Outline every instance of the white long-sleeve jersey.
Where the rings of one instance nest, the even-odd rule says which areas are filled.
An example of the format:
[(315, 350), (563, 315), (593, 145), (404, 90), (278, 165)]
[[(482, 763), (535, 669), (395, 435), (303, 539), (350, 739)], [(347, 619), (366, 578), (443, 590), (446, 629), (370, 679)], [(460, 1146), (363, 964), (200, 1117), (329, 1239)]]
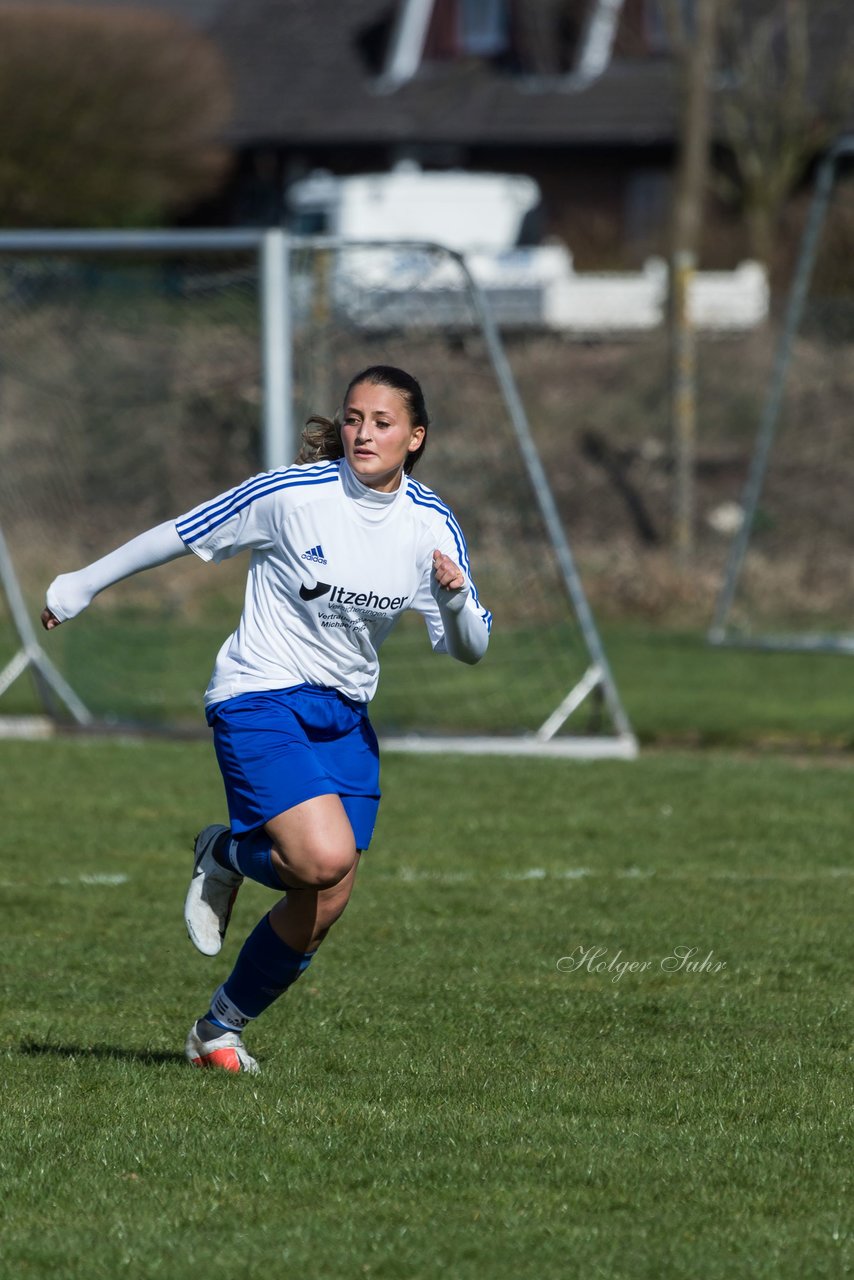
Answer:
[[(471, 577), (465, 538), (452, 512), (431, 489), (404, 475), (396, 492), (381, 493), (362, 485), (343, 460), (264, 472), (179, 518), (174, 526), (184, 543), (203, 560), (220, 561), (248, 548), (251, 552), (243, 612), (238, 627), (220, 649), (205, 697), (206, 706), (251, 690), (281, 688), (307, 683), (335, 688), (357, 702), (370, 701), (378, 685), (378, 649), (404, 611), (414, 608), (424, 616), (433, 648), (473, 663), (486, 651), (492, 616), (480, 603)], [(459, 565), (467, 582), (455, 592), (439, 587), (432, 572), (432, 554), (437, 548)]]
[[(201, 559), (219, 561), (246, 549), (252, 550), (243, 613), (237, 629), (221, 647), (206, 695), (207, 706), (243, 692), (311, 683), (338, 689), (358, 702), (372, 698), (378, 679), (377, 651), (402, 612), (413, 608), (423, 613), (434, 650), (473, 664), (486, 650), (492, 615), (480, 605), (470, 576), (466, 543), (453, 513), (431, 490), (404, 476), (399, 489), (386, 495), (361, 485), (344, 461), (280, 469), (258, 475), (181, 517), (153, 528), (80, 570), (58, 576), (47, 590), (46, 604), (61, 623), (76, 617), (103, 589), (124, 578), (194, 551)], [(440, 587), (432, 571), (432, 552), (437, 549), (450, 556), (463, 572), (465, 584), (455, 591)]]

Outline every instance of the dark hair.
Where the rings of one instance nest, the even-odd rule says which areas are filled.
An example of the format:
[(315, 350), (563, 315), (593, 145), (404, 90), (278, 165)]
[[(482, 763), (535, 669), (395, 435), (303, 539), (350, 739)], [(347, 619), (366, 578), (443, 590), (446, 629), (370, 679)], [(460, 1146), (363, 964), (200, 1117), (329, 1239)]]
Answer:
[[(403, 400), (413, 425), (424, 426), (425, 433), (419, 448), (408, 455), (404, 463), (404, 471), (409, 474), (424, 451), (429, 418), (421, 386), (416, 378), (399, 368), (387, 365), (373, 365), (363, 370), (350, 380), (343, 398), (346, 402), (353, 387), (364, 382), (379, 386), (384, 386), (397, 392)], [(341, 423), (338, 415), (333, 420), (314, 414), (309, 418), (303, 431), (296, 463), (301, 464), (341, 458), (344, 452), (341, 440)]]

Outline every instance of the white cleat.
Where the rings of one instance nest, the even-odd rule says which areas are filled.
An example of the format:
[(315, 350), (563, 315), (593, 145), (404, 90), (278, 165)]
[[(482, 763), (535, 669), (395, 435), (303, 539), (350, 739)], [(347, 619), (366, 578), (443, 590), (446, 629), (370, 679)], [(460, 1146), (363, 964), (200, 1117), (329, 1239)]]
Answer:
[(249, 1055), (238, 1033), (225, 1031), (215, 1039), (205, 1040), (200, 1037), (197, 1022), (190, 1028), (185, 1047), (185, 1055), (189, 1063), (195, 1067), (216, 1069), (232, 1073), (260, 1074), (260, 1069), (256, 1060)]
[(184, 904), (184, 917), (189, 937), (197, 949), (206, 956), (215, 956), (220, 951), (237, 893), (243, 881), (243, 876), (232, 870), (221, 867), (213, 855), (213, 849), (219, 837), (229, 829), (219, 823), (205, 827), (196, 838), (194, 846), (195, 861), (193, 873)]

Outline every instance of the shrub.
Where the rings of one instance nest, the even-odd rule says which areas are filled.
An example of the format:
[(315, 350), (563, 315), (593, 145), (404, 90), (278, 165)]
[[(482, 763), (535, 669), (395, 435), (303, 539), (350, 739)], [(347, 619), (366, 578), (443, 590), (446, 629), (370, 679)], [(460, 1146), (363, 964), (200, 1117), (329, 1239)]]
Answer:
[(227, 74), (218, 52), (205, 37), (175, 18), (147, 11), (14, 5), (0, 8), (0, 225), (26, 227), (150, 225), (209, 194), (221, 181), (229, 156), (221, 141), (232, 107)]

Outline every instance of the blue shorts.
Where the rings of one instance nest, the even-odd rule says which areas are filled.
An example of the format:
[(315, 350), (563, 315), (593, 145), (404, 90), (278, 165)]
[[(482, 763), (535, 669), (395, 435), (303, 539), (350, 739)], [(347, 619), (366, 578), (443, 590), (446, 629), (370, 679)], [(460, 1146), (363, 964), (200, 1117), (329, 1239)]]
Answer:
[(356, 703), (331, 689), (305, 684), (282, 690), (249, 692), (208, 707), (206, 717), (213, 731), (215, 750), (224, 781), (232, 832), (237, 837), (262, 826), (270, 819), (301, 802), (325, 794), (338, 794), (352, 826), (357, 849), (366, 849), (370, 843), (380, 800), (378, 743), (364, 704)]

